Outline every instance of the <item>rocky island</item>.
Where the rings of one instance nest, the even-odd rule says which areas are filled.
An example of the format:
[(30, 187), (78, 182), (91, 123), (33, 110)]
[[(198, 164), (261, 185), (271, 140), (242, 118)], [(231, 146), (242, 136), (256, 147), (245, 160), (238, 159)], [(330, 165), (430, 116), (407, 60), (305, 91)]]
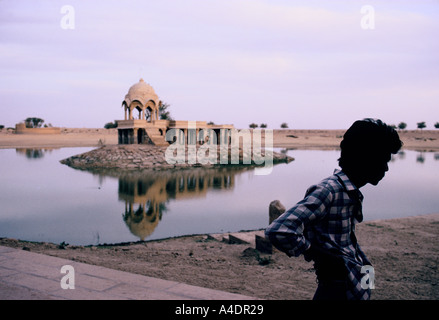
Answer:
[[(218, 146), (216, 157), (216, 161), (208, 162), (203, 164), (198, 161), (188, 161), (192, 152), (200, 152), (199, 148), (192, 150), (187, 146), (185, 149), (186, 160), (173, 163), (167, 159), (167, 147), (150, 145), (128, 145), (113, 145), (103, 146), (99, 148), (61, 160), (61, 163), (76, 169), (114, 169), (137, 170), (153, 170), (182, 169), (194, 167), (212, 167), (232, 165), (253, 166), (264, 166), (264, 164), (254, 160), (254, 156), (246, 150), (241, 148), (237, 150), (239, 159), (239, 164), (232, 164), (231, 157), (233, 152), (230, 147), (226, 152), (228, 159), (221, 164), (220, 157), (222, 152)], [(270, 151), (269, 155), (272, 156), (272, 164), (289, 163), (295, 159), (282, 153)], [(260, 153), (261, 160), (265, 158), (268, 154), (264, 148)], [(245, 159), (250, 159), (250, 163), (246, 163)]]

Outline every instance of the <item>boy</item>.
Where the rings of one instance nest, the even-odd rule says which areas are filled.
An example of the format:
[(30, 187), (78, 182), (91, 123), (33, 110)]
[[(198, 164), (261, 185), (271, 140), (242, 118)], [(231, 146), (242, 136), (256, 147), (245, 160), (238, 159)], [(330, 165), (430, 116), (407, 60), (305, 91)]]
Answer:
[(341, 155), (338, 160), (341, 170), (335, 170), (333, 174), (316, 185), (311, 186), (306, 193), (305, 198), (272, 222), (265, 232), (266, 237), (270, 240), (275, 247), (284, 252), (289, 256), (298, 256), (302, 253), (307, 261), (313, 260), (317, 278), (318, 286), (313, 299), (318, 300), (324, 300), (328, 299), (339, 300), (370, 299), (370, 290), (361, 284), (361, 280), (365, 275), (360, 268), (372, 265), (359, 246), (355, 234), (355, 225), (363, 220), (362, 211), (362, 204), (363, 196), (359, 189), (368, 183), (376, 186), (388, 170), (388, 162), (391, 158), (391, 154), (396, 154), (403, 145), (396, 131), (380, 120), (366, 119), (356, 122), (347, 130), (340, 145)]

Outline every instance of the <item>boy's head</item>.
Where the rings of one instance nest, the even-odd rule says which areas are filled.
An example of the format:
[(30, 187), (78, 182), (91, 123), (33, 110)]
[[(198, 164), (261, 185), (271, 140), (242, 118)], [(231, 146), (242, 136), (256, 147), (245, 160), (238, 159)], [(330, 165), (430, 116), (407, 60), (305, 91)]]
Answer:
[(398, 133), (391, 127), (387, 125), (380, 120), (370, 119), (358, 120), (346, 131), (340, 144), (341, 150), (341, 156), (339, 159), (339, 164), (342, 169), (348, 176), (353, 177), (363, 185), (369, 183), (376, 185), (384, 177), (385, 173), (388, 169), (387, 163), (391, 158), (391, 154), (396, 154), (402, 146), (402, 142), (399, 138)]

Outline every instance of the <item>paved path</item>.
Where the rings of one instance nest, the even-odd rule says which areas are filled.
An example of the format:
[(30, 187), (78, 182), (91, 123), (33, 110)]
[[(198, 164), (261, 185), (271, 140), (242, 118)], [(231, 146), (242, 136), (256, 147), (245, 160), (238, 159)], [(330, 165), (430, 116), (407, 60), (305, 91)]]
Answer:
[[(254, 298), (241, 295), (174, 282), (91, 265), (22, 250), (0, 246), (0, 300), (12, 299), (17, 300), (51, 299), (72, 300), (194, 300), (248, 300)], [(61, 284), (69, 285), (67, 279), (73, 274), (75, 289), (62, 289)], [(61, 268), (66, 265), (73, 267), (74, 273), (66, 271), (62, 273)]]

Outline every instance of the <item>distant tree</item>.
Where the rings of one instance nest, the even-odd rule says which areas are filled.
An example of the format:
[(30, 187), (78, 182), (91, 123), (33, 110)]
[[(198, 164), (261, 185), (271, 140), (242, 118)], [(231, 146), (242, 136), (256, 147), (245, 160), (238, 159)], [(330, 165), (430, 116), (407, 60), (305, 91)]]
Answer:
[(24, 120), (24, 121), (26, 128), (40, 128), (44, 122), (44, 120), (40, 118), (34, 117), (29, 117)]
[(267, 128), (267, 124), (263, 123), (260, 125), (260, 128)]
[(424, 122), (418, 122), (417, 124), (417, 128), (422, 130), (422, 129), (426, 128), (426, 123)]
[(212, 121), (210, 121), (206, 124), (210, 125), (214, 125), (216, 124)]
[(284, 122), (285, 123), (282, 123), (280, 127), (283, 128), (288, 128), (288, 124)]
[(400, 130), (404, 130), (407, 126), (408, 125), (404, 122), (400, 122), (398, 126), (398, 127)]
[(254, 123), (252, 123), (248, 126), (253, 129), (254, 129), (258, 127), (258, 125)]
[(106, 129), (117, 128), (117, 123), (116, 121), (114, 122), (109, 122), (104, 125), (105, 130)]
[(439, 122), (436, 122), (434, 125), (435, 128), (438, 129), (439, 129)]
[(0, 130), (4, 128), (4, 125), (0, 125)]
[(170, 105), (161, 101), (159, 103), (159, 119), (162, 120), (173, 120), (172, 116), (170, 115), (170, 111), (167, 109), (171, 106)]
[(393, 124), (392, 124), (388, 126), (390, 126), (390, 127), (396, 130), (397, 128), (397, 126)]

